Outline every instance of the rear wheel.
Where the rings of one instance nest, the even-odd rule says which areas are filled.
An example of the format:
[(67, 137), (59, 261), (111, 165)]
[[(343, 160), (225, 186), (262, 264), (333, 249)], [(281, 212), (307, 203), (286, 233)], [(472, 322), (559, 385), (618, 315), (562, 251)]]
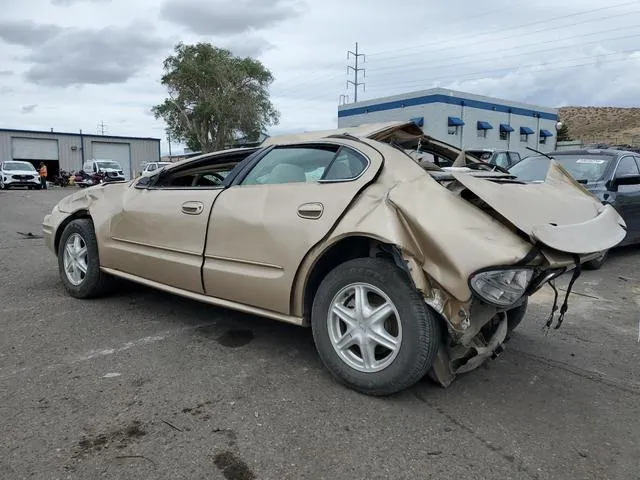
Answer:
[(78, 219), (69, 223), (65, 228), (61, 236), (58, 251), (58, 260), (60, 276), (65, 288), (70, 295), (76, 298), (92, 298), (106, 293), (111, 286), (113, 281), (112, 277), (104, 273), (100, 269), (97, 242), (92, 221), (88, 219)]
[(432, 366), (440, 344), (441, 332), (439, 320), (410, 283), (406, 275), (391, 262), (372, 258), (362, 258), (343, 263), (330, 272), (323, 280), (314, 299), (311, 318), (314, 339), (320, 358), (331, 373), (339, 382), (357, 391), (372, 395), (389, 395), (409, 387), (422, 378)]

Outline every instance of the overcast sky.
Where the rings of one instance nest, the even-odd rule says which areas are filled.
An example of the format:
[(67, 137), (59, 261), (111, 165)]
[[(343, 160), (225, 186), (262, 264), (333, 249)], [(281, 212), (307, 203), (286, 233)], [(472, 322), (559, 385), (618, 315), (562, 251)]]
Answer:
[(566, 0), (507, 1), (433, 0), (426, 2), (399, 0), (182, 0), (0, 0), (0, 127), (96, 133), (102, 120), (109, 134), (163, 137), (162, 152), (167, 151), (163, 122), (150, 115), (149, 108), (162, 101), (165, 91), (159, 82), (162, 62), (177, 42), (209, 41), (239, 54), (256, 56), (276, 75), (271, 97), (281, 113), (281, 122), (271, 133), (331, 128), (337, 126), (337, 107), (341, 93), (353, 100), (353, 89), (347, 90), (347, 50), (354, 50), (356, 41), (365, 57), (365, 92), (361, 87), (357, 99), (362, 100), (439, 86), (547, 106), (578, 105), (638, 106), (640, 95), (640, 1)]

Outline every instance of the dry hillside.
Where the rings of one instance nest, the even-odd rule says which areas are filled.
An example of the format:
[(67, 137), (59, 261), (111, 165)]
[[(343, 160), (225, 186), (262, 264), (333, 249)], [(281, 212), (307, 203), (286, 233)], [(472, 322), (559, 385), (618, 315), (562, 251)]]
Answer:
[(571, 139), (581, 140), (586, 143), (596, 143), (640, 145), (640, 108), (598, 107), (562, 107), (559, 111), (560, 120), (567, 125)]

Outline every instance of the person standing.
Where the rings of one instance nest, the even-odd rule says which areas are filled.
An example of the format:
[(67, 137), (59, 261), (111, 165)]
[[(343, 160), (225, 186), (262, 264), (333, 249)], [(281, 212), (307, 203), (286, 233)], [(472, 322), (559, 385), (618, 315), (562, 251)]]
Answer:
[(47, 189), (47, 184), (46, 180), (47, 176), (47, 168), (44, 162), (40, 162), (39, 174), (40, 176), (41, 189)]

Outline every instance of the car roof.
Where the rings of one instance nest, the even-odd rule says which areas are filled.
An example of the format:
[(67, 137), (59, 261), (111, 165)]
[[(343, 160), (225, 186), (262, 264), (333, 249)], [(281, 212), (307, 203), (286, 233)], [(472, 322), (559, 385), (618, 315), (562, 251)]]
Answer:
[(359, 138), (367, 138), (372, 139), (387, 132), (402, 131), (415, 135), (425, 135), (421, 128), (411, 121), (391, 121), (389, 122), (383, 122), (363, 124), (357, 126), (337, 128), (336, 129), (312, 131), (278, 135), (269, 137), (262, 142), (259, 146), (264, 146), (280, 144), (293, 144), (299, 142), (325, 139), (332, 136), (346, 135)]
[(574, 149), (570, 150), (562, 150), (550, 152), (546, 153), (551, 156), (572, 155), (603, 155), (607, 156), (616, 157), (626, 154), (633, 154), (634, 152), (612, 149)]

